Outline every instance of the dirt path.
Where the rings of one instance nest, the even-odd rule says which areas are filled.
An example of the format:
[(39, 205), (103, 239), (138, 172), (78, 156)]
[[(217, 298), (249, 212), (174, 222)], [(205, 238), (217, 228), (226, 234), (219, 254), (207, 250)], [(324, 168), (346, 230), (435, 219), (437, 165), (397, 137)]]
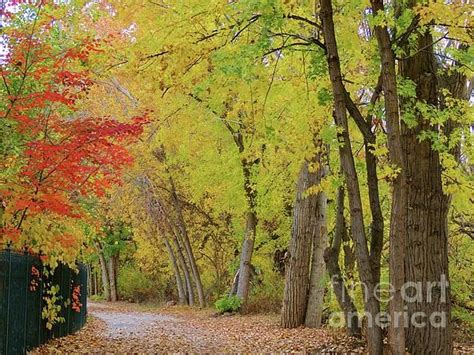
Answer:
[(114, 339), (117, 338), (140, 337), (144, 337), (149, 329), (154, 326), (168, 327), (178, 321), (176, 318), (168, 316), (157, 314), (142, 312), (129, 312), (125, 313), (117, 312), (111, 312), (110, 310), (94, 307), (94, 309), (91, 313), (94, 317), (104, 322), (106, 326), (106, 328), (104, 336)]
[[(154, 307), (147, 308), (135, 304), (123, 303), (112, 304), (102, 303), (89, 303), (89, 318), (86, 327), (74, 335), (54, 340), (31, 353), (34, 354), (68, 353), (125, 354), (194, 353), (285, 353), (289, 352), (327, 354), (366, 353), (363, 344), (338, 332), (322, 329), (299, 328), (295, 329), (282, 329), (278, 324), (278, 316), (265, 315), (229, 316), (214, 316), (210, 310), (201, 311), (185, 307), (158, 308)], [(470, 354), (473, 348), (457, 346), (455, 354)]]
[(34, 354), (67, 353), (163, 353), (168, 352), (207, 353), (304, 352), (326, 353), (332, 351), (344, 352), (348, 350), (363, 353), (364, 349), (361, 344), (339, 334), (337, 336), (324, 329), (319, 330), (302, 328), (289, 330), (279, 328), (277, 316), (256, 315), (242, 316), (214, 316), (210, 310), (201, 311), (182, 307), (171, 307), (159, 310), (155, 308), (146, 309), (137, 305), (122, 303), (112, 305), (103, 303), (92, 303), (88, 304), (90, 317), (86, 327), (74, 335), (64, 338), (54, 340), (33, 352)]

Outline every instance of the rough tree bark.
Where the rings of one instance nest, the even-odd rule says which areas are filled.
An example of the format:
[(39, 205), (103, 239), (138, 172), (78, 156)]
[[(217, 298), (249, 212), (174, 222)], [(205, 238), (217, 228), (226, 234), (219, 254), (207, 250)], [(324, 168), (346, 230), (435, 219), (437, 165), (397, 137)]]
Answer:
[[(423, 298), (416, 302), (406, 302), (409, 319), (418, 314), (425, 314), (426, 326), (418, 327), (411, 321), (406, 336), (406, 346), (411, 353), (420, 354), (430, 353), (437, 354), (445, 354), (452, 353), (451, 305), (448, 266), (448, 237), (447, 218), (450, 198), (444, 194), (441, 181), (442, 168), (438, 152), (433, 149), (429, 140), (419, 140), (419, 134), (424, 131), (435, 131), (439, 128), (430, 126), (429, 119), (416, 110), (417, 125), (411, 128), (402, 125), (403, 145), (407, 168), (407, 180), (408, 194), (407, 235), (404, 259), (405, 271), (405, 282), (415, 282), (421, 285)], [(428, 29), (417, 36), (416, 48), (420, 49), (413, 54), (399, 61), (399, 72), (402, 77), (416, 83), (416, 98), (418, 102), (438, 107), (439, 96), (436, 65), (433, 50), (433, 39)], [(415, 109), (402, 103), (402, 114), (409, 110), (413, 113)], [(431, 292), (431, 298), (426, 297), (429, 288)], [(434, 323), (429, 317), (434, 317)], [(408, 54), (408, 43), (406, 45)]]
[(340, 187), (338, 191), (337, 198), (336, 226), (332, 243), (324, 252), (324, 259), (338, 303), (344, 314), (344, 318), (348, 335), (353, 336), (358, 338), (361, 337), (361, 330), (359, 320), (358, 313), (350, 294), (346, 288), (339, 264), (339, 255), (342, 241), (348, 239), (344, 213), (344, 188)]
[[(315, 232), (313, 236), (310, 278), (308, 300), (306, 309), (305, 326), (316, 328), (321, 326), (322, 311), (325, 289), (325, 270), (324, 251), (327, 246), (327, 196), (324, 191), (320, 191), (317, 195), (316, 220)], [(323, 171), (322, 178), (325, 174), (326, 168), (322, 165), (321, 170)]]
[(317, 221), (318, 194), (314, 194), (307, 195), (307, 190), (311, 187), (318, 185), (321, 180), (321, 170), (319, 166), (316, 171), (310, 171), (310, 164), (320, 164), (319, 154), (309, 162), (305, 161), (300, 171), (296, 187), (296, 198), (293, 210), (293, 218), (291, 238), (288, 249), (286, 259), (286, 263), (285, 286), (283, 298), (283, 305), (281, 317), (281, 325), (285, 328), (294, 328), (304, 324), (306, 315), (309, 285), (309, 278), (311, 251), (313, 240), (317, 239)]
[(364, 307), (367, 314), (371, 318), (367, 328), (368, 340), (368, 349), (370, 354), (382, 354), (382, 332), (380, 327), (373, 321), (380, 312), (380, 304), (373, 292), (375, 286), (365, 230), (359, 184), (350, 142), (345, 102), (345, 89), (343, 84), (334, 27), (332, 5), (331, 0), (320, 0), (321, 10), (320, 15), (322, 22), (323, 34), (326, 46), (326, 53), (334, 100), (334, 117), (336, 125), (343, 131), (339, 134), (340, 143), (339, 152), (345, 178), (349, 200), (352, 233), (356, 247), (360, 277), (366, 288), (364, 296)]

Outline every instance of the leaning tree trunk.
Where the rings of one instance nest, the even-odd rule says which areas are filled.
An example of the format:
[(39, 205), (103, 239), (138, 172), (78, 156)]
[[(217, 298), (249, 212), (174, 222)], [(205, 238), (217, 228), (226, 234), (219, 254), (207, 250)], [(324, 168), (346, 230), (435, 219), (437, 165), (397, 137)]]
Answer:
[(317, 198), (317, 203), (316, 212), (317, 212), (315, 232), (313, 236), (313, 242), (309, 292), (306, 312), (305, 325), (308, 327), (316, 328), (321, 326), (322, 310), (325, 288), (326, 290), (324, 251), (327, 246), (327, 197), (325, 191), (319, 191)]
[(349, 200), (352, 234), (356, 247), (360, 279), (366, 285), (366, 291), (364, 295), (364, 308), (370, 318), (367, 329), (368, 348), (369, 354), (381, 354), (383, 346), (381, 328), (373, 321), (380, 312), (380, 304), (374, 292), (376, 284), (374, 281), (363, 217), (363, 211), (358, 178), (350, 142), (345, 100), (345, 88), (343, 84), (334, 26), (332, 4), (331, 0), (320, 0), (321, 9), (320, 14), (324, 39), (326, 47), (326, 55), (334, 100), (334, 119), (336, 124), (341, 130), (339, 137), (340, 142), (339, 153), (346, 183)]
[(337, 200), (336, 225), (332, 243), (324, 252), (324, 258), (336, 298), (344, 314), (344, 319), (348, 335), (359, 338), (361, 335), (361, 330), (359, 320), (358, 313), (350, 294), (345, 284), (344, 279), (339, 264), (339, 255), (342, 242), (348, 239), (344, 213), (344, 188), (340, 187), (338, 191)]
[[(444, 194), (442, 186), (442, 168), (439, 153), (432, 148), (430, 140), (420, 140), (419, 136), (423, 132), (433, 132), (437, 134), (437, 127), (430, 126), (429, 117), (424, 117), (422, 112), (416, 111), (412, 104), (404, 103), (401, 110), (414, 114), (417, 119), (417, 126), (411, 128), (403, 126), (404, 148), (407, 167), (408, 187), (408, 200), (407, 233), (405, 255), (405, 282), (420, 283), (423, 297), (415, 302), (414, 297), (406, 301), (410, 323), (406, 336), (406, 346), (412, 354), (447, 354), (452, 352), (451, 304), (448, 265), (448, 226), (447, 219), (449, 203), (449, 197)], [(437, 70), (432, 46), (433, 40), (432, 35), (427, 30), (418, 36), (417, 45), (418, 51), (400, 62), (399, 69), (401, 76), (416, 83), (416, 98), (419, 104), (437, 106), (439, 96), (437, 78)], [(416, 318), (414, 323), (412, 317), (424, 314), (424, 319)], [(427, 323), (424, 327), (416, 325), (423, 320)], [(426, 297), (429, 291), (432, 297)]]
[[(294, 328), (303, 324), (305, 320), (307, 305), (309, 282), (309, 268), (312, 243), (316, 238), (318, 194), (314, 194), (307, 195), (307, 190), (312, 187), (319, 184), (321, 177), (321, 169), (318, 167), (317, 171), (310, 172), (310, 162), (305, 161), (300, 171), (296, 187), (296, 199), (293, 211), (293, 220), (291, 238), (288, 249), (286, 259), (285, 286), (283, 298), (283, 305), (281, 317), (281, 325), (285, 328)], [(312, 163), (320, 158), (313, 159)]]
[(187, 300), (185, 291), (180, 273), (178, 265), (175, 254), (171, 245), (167, 237), (163, 235), (162, 238), (168, 253), (175, 278), (178, 292), (178, 297), (180, 305), (181, 304), (187, 304), (186, 300)]
[(189, 238), (187, 229), (183, 214), (182, 207), (177, 194), (175, 185), (173, 180), (170, 175), (169, 181), (171, 186), (172, 197), (177, 216), (177, 221), (178, 227), (181, 237), (188, 259), (197, 293), (199, 305), (201, 308), (205, 306), (205, 300), (204, 293), (199, 270), (198, 268)]
[(195, 302), (194, 295), (194, 290), (192, 282), (191, 276), (188, 265), (184, 256), (183, 249), (177, 235), (175, 233), (173, 240), (178, 258), (179, 267), (183, 272), (184, 277), (187, 291), (187, 299), (189, 306), (193, 306)]

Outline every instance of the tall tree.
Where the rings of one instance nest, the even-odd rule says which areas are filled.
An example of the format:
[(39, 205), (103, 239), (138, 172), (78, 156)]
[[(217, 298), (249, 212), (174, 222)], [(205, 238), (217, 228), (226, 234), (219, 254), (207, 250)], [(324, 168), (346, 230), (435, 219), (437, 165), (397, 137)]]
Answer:
[[(433, 36), (428, 28), (419, 27), (415, 24), (417, 34), (414, 39), (414, 50), (410, 49), (409, 39), (402, 41), (400, 45), (406, 55), (399, 60), (399, 74), (403, 80), (411, 82), (415, 85), (415, 96), (401, 102), (402, 115), (409, 124), (402, 125), (403, 151), (406, 162), (408, 185), (406, 244), (404, 251), (405, 282), (412, 282), (420, 284), (423, 295), (428, 295), (428, 287), (433, 284), (437, 285), (431, 297), (423, 297), (415, 302), (407, 301), (408, 315), (411, 319), (418, 312), (428, 318), (422, 328), (411, 322), (406, 335), (406, 346), (411, 353), (452, 353), (452, 341), (451, 308), (448, 261), (448, 225), (447, 220), (449, 205), (449, 197), (443, 192), (442, 175), (442, 165), (439, 152), (433, 149), (430, 139), (419, 139), (423, 133), (435, 133), (438, 129), (436, 124), (432, 124), (426, 109), (437, 109), (439, 104), (438, 69), (434, 53)], [(417, 1), (409, 1), (408, 8), (417, 6)], [(407, 117), (412, 117), (413, 123)]]
[[(333, 18), (332, 2), (328, 0), (320, 0), (320, 14), (325, 44), (329, 75), (331, 79), (334, 104), (334, 117), (335, 123), (340, 129), (340, 142), (339, 153), (348, 193), (351, 221), (352, 234), (355, 242), (358, 259), (359, 273), (362, 281), (365, 285), (364, 303), (365, 311), (374, 318), (380, 311), (380, 304), (374, 292), (376, 285), (374, 281), (364, 222), (358, 175), (356, 170), (350, 142), (345, 99), (345, 89), (343, 84)], [(368, 349), (370, 354), (380, 354), (382, 350), (382, 335), (381, 328), (374, 322), (368, 325)]]
[[(404, 262), (407, 215), (407, 184), (405, 159), (402, 148), (401, 127), (402, 123), (399, 116), (399, 101), (397, 87), (395, 56), (391, 46), (391, 38), (387, 27), (380, 24), (375, 26), (375, 32), (378, 44), (382, 66), (382, 78), (386, 119), (388, 148), (391, 162), (398, 171), (397, 175), (394, 179), (393, 186), (390, 231), (390, 282), (394, 292), (390, 304), (390, 314), (391, 318), (390, 327), (391, 349), (393, 354), (405, 354), (405, 325), (403, 320), (404, 304), (402, 290), (404, 283)], [(377, 0), (371, 0), (374, 17), (383, 18), (384, 8), (383, 1)]]

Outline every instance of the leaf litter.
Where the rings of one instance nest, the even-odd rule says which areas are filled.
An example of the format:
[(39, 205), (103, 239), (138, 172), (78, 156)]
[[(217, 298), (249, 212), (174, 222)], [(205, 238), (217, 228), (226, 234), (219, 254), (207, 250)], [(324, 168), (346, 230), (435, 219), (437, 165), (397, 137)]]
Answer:
[[(345, 335), (343, 331), (325, 328), (317, 329), (306, 328), (284, 329), (279, 326), (278, 315), (247, 315), (217, 316), (209, 310), (200, 310), (188, 307), (179, 307), (150, 308), (134, 304), (120, 302), (115, 304), (95, 303), (90, 305), (88, 324), (80, 331), (68, 337), (55, 339), (35, 350), (30, 354), (79, 353), (121, 354), (192, 353), (292, 353), (361, 354), (366, 353), (365, 342)], [(461, 354), (474, 349), (457, 346), (457, 353)]]

